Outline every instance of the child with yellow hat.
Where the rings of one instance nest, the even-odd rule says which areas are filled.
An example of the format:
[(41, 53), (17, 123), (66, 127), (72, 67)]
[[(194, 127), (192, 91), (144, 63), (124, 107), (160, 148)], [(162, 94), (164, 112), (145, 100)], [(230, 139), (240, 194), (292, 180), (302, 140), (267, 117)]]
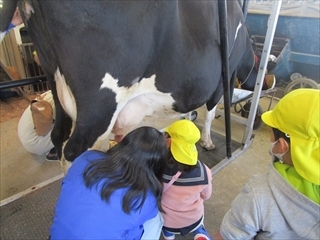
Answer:
[(180, 120), (175, 122), (165, 129), (165, 133), (169, 149), (168, 165), (162, 180), (164, 184), (164, 188), (161, 203), (165, 213), (163, 213), (164, 223), (162, 231), (164, 239), (174, 239), (176, 234), (186, 235), (191, 232), (194, 234), (196, 240), (207, 240), (212, 238), (206, 231), (203, 225), (204, 211), (204, 206), (203, 202), (211, 196), (212, 190), (212, 174), (210, 169), (204, 164), (198, 160), (198, 152), (195, 144), (200, 140), (200, 131), (192, 121), (186, 120)]
[(270, 164), (268, 174), (251, 178), (242, 191), (233, 202), (231, 208), (224, 217), (219, 232), (215, 235), (215, 239), (319, 239), (320, 233), (320, 149), (320, 90), (310, 89), (299, 89), (290, 92), (280, 100), (273, 110), (263, 113), (262, 120), (272, 128), (270, 140), (271, 146), (272, 163)]

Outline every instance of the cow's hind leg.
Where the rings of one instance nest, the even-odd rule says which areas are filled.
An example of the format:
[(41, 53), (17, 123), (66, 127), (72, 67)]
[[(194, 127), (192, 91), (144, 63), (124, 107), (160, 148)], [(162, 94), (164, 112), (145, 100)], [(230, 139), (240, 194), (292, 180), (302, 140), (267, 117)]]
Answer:
[(58, 98), (57, 92), (56, 90), (56, 86), (52, 79), (48, 82), (50, 83), (51, 89), (55, 104), (55, 112), (56, 114), (54, 126), (52, 131), (51, 132), (51, 138), (53, 145), (54, 145), (58, 155), (62, 169), (65, 175), (70, 166), (66, 166), (66, 162), (64, 157), (62, 153), (63, 148), (63, 144), (67, 141), (70, 135), (72, 127), (72, 120), (70, 116), (65, 112)]
[(223, 90), (222, 81), (220, 81), (218, 86), (216, 90), (213, 94), (211, 98), (206, 104), (207, 109), (206, 114), (204, 125), (201, 136), (200, 145), (206, 149), (207, 150), (211, 150), (215, 149), (215, 146), (212, 141), (211, 136), (211, 124), (215, 117), (216, 108), (222, 96)]
[(64, 111), (61, 106), (59, 108), (56, 103), (56, 116), (60, 116), (56, 117), (54, 127), (51, 133), (51, 138), (52, 142), (56, 149), (59, 159), (62, 159), (62, 155), (63, 143), (68, 139), (71, 132), (72, 124), (72, 120)]
[(109, 92), (104, 94), (101, 91), (89, 100), (85, 99), (86, 95), (82, 100), (78, 98), (79, 102), (77, 109), (77, 118), (75, 124), (74, 129), (69, 139), (64, 148), (64, 155), (67, 161), (72, 162), (81, 154), (93, 146), (102, 134), (108, 135), (111, 131), (113, 125), (115, 121), (115, 117), (116, 109), (117, 105), (115, 101), (115, 94), (109, 90), (103, 90)]

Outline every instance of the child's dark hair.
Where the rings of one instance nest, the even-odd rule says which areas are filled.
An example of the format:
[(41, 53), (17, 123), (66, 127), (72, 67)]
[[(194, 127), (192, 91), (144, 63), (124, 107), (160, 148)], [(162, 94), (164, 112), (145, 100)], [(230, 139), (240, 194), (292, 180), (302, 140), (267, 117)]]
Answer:
[(167, 164), (166, 164), (168, 168), (174, 168), (176, 167), (178, 171), (183, 172), (188, 172), (197, 167), (197, 165), (188, 165), (181, 163), (176, 160), (175, 159), (170, 150), (169, 149), (168, 154)]
[(279, 140), (279, 138), (281, 138), (286, 139), (284, 140), (288, 143), (290, 143), (290, 136), (288, 135), (276, 128), (272, 128), (275, 138), (275, 140)]
[(89, 188), (101, 186), (101, 190), (100, 194), (102, 199), (108, 202), (113, 192), (119, 189), (128, 188), (128, 190), (125, 194), (122, 203), (122, 207), (124, 212), (129, 214), (133, 210), (137, 210), (142, 207), (148, 192), (151, 191), (156, 199), (159, 210), (163, 212), (161, 204), (162, 190), (163, 186), (161, 180), (165, 168), (167, 155), (167, 148), (165, 139), (161, 132), (152, 127), (140, 127), (127, 134), (122, 141), (109, 150), (105, 159), (101, 159), (91, 162), (85, 170), (83, 174), (85, 186)]

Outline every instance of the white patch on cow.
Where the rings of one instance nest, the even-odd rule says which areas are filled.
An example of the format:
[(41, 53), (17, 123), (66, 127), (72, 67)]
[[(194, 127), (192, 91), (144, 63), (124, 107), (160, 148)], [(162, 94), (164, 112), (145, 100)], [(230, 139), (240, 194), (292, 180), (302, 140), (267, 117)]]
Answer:
[(238, 25), (235, 33), (235, 37), (234, 40), (236, 40), (238, 33), (238, 32), (242, 25), (241, 20)]
[(237, 37), (239, 31), (242, 26), (242, 25), (241, 21), (240, 21), (236, 29), (234, 40), (234, 43), (231, 47), (229, 53), (229, 57), (230, 57), (233, 50), (234, 45), (236, 41)]
[(156, 76), (154, 75), (153, 75), (149, 78), (145, 79), (145, 78), (138, 82), (138, 78), (134, 79), (131, 83), (132, 84), (129, 88), (125, 87), (119, 87), (118, 84), (118, 79), (114, 79), (109, 73), (106, 73), (104, 78), (102, 80), (102, 84), (100, 88), (100, 89), (105, 88), (107, 88), (111, 90), (116, 93), (116, 102), (119, 103), (126, 102), (131, 99), (136, 97), (137, 96), (147, 93), (158, 93), (163, 94), (156, 89), (155, 84), (155, 80)]
[(57, 68), (56, 73), (55, 71), (54, 77), (56, 84), (57, 92), (59, 100), (63, 108), (66, 112), (72, 119), (74, 121), (76, 120), (77, 116), (77, 112), (76, 103), (73, 95), (70, 89), (65, 80), (65, 76), (61, 75), (59, 68)]
[(117, 108), (114, 114), (108, 129), (99, 139), (100, 140), (107, 137), (111, 131), (115, 134), (118, 135), (126, 134), (133, 129), (147, 116), (151, 116), (154, 118), (171, 118), (178, 117), (180, 114), (174, 111), (172, 108), (174, 101), (170, 93), (163, 93), (157, 90), (155, 83), (156, 76), (154, 75), (149, 78), (145, 78), (138, 82), (138, 78), (133, 80), (132, 84), (129, 88), (125, 87), (118, 87), (118, 79), (114, 79), (110, 74), (106, 73), (103, 79), (100, 89), (105, 88), (112, 90), (116, 95)]

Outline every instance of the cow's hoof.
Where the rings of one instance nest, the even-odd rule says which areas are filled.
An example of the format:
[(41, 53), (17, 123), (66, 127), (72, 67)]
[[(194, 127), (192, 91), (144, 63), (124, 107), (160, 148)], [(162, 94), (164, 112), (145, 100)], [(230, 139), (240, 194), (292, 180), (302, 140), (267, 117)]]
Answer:
[(216, 147), (213, 143), (209, 144), (207, 142), (201, 141), (200, 142), (200, 146), (204, 148), (209, 151), (214, 150)]
[(63, 158), (60, 160), (61, 168), (62, 166), (62, 170), (64, 174), (65, 175), (66, 175), (68, 171), (72, 164), (73, 163), (66, 160)]

